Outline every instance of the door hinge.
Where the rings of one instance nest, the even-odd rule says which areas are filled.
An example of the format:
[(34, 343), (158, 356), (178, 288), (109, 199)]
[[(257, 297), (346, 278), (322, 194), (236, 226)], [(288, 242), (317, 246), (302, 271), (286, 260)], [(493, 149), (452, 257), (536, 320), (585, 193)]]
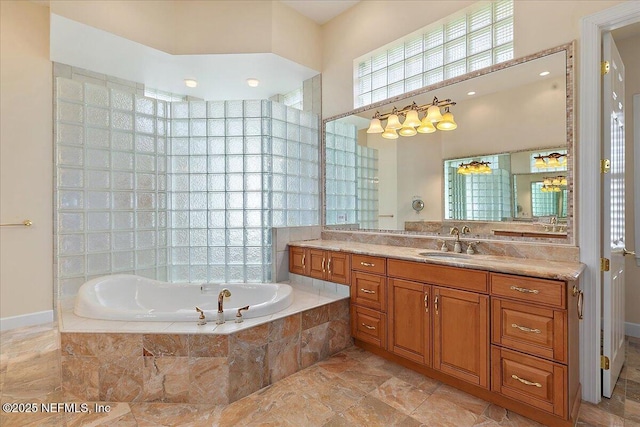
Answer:
[(606, 258), (601, 258), (600, 261), (600, 270), (605, 272), (610, 270), (610, 260)]
[(610, 172), (611, 164), (610, 160), (608, 159), (602, 159), (600, 163), (601, 169), (601, 173), (608, 173)]
[(604, 75), (608, 74), (608, 73), (610, 70), (610, 63), (607, 61), (603, 61), (601, 64), (601, 74)]
[(610, 368), (610, 361), (608, 357), (607, 356), (601, 355), (600, 363), (601, 369), (605, 370), (609, 370)]

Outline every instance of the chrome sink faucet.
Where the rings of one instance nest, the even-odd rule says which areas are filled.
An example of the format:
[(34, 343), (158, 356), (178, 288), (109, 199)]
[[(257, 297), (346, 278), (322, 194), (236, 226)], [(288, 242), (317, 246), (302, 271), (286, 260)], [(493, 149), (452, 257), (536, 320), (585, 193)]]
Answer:
[(454, 245), (454, 252), (457, 253), (461, 253), (462, 251), (460, 239), (460, 230), (456, 227), (452, 227), (450, 230), (450, 235), (455, 235), (456, 237)]
[(231, 297), (231, 292), (227, 289), (225, 288), (219, 293), (218, 298), (218, 304), (217, 319), (216, 324), (221, 324), (225, 323), (223, 305), (223, 301), (224, 297)]

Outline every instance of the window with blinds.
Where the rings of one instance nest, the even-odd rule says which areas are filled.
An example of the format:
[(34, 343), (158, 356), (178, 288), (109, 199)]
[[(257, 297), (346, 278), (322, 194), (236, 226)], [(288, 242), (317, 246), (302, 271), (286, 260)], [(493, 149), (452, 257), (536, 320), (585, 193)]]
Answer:
[(410, 39), (399, 41), (395, 46), (368, 54), (354, 61), (354, 107), (357, 108), (408, 92), (513, 58), (513, 0), (497, 0), (472, 11), (460, 17), (426, 27), (421, 34)]

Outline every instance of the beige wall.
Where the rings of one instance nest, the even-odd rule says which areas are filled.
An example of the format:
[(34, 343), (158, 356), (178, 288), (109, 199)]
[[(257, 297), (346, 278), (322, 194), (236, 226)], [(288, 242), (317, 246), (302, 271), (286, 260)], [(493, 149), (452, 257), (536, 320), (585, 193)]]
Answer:
[[(443, 18), (474, 3), (470, 1), (418, 1), (398, 0), (396, 1), (362, 1), (322, 27), (323, 35), (323, 117), (330, 117), (353, 109), (353, 60), (367, 53)], [(615, 5), (621, 1), (549, 1), (515, 0), (515, 56), (520, 57), (563, 44), (579, 38), (580, 34), (580, 18)], [(398, 18), (400, 11), (411, 11), (402, 15), (402, 19)]]
[(315, 70), (320, 70), (322, 61), (320, 47), (321, 30), (319, 25), (287, 6), (276, 1), (250, 0), (218, 1), (202, 0), (127, 1), (81, 0), (66, 1), (51, 0), (51, 12), (172, 54), (274, 53)]
[(52, 66), (49, 60), (49, 9), (28, 1), (0, 1), (0, 84), (2, 88), (0, 94), (0, 222), (20, 222), (28, 217), (35, 224), (30, 228), (0, 228), (0, 314), (2, 318), (49, 310), (53, 307), (53, 286), (52, 167)]
[[(633, 94), (640, 94), (640, 56), (639, 52), (640, 36), (616, 41), (622, 60), (625, 65), (625, 74), (626, 78), (625, 89), (625, 103), (626, 107), (625, 124), (626, 158), (626, 224), (626, 246), (630, 250), (640, 251), (634, 240), (635, 226), (640, 226), (640, 224), (634, 224), (634, 149), (633, 134), (640, 131), (640, 129), (634, 129), (633, 116)], [(626, 321), (640, 325), (640, 289), (640, 268), (636, 263), (634, 257), (628, 256), (625, 263), (626, 285)]]

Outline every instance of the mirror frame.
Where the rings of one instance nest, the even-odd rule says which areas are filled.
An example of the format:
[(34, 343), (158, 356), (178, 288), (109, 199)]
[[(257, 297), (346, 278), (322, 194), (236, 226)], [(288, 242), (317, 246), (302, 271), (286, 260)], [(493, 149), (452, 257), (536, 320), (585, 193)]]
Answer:
[[(458, 83), (512, 67), (533, 60), (560, 52), (565, 52), (566, 70), (565, 74), (566, 84), (566, 140), (568, 160), (567, 165), (568, 195), (567, 240), (560, 243), (555, 238), (553, 243), (568, 245), (575, 245), (575, 200), (574, 181), (575, 159), (574, 153), (575, 97), (574, 60), (575, 40), (565, 44), (537, 52), (533, 54), (503, 62), (425, 87), (340, 114), (322, 120), (320, 152), (320, 178), (322, 184), (320, 190), (321, 204), (320, 221), (323, 229), (328, 230), (326, 222), (326, 126), (328, 122), (364, 112), (383, 108), (389, 104), (400, 103), (413, 97)], [(416, 232), (410, 232), (402, 230), (382, 230), (389, 234), (408, 234), (429, 235), (428, 233)], [(503, 240), (490, 235), (482, 238), (488, 240)], [(376, 230), (366, 230), (348, 229), (352, 232), (370, 232)], [(509, 240), (524, 240), (528, 241), (532, 238), (523, 238), (513, 237)], [(457, 220), (448, 221), (443, 218), (442, 223), (449, 222)]]

